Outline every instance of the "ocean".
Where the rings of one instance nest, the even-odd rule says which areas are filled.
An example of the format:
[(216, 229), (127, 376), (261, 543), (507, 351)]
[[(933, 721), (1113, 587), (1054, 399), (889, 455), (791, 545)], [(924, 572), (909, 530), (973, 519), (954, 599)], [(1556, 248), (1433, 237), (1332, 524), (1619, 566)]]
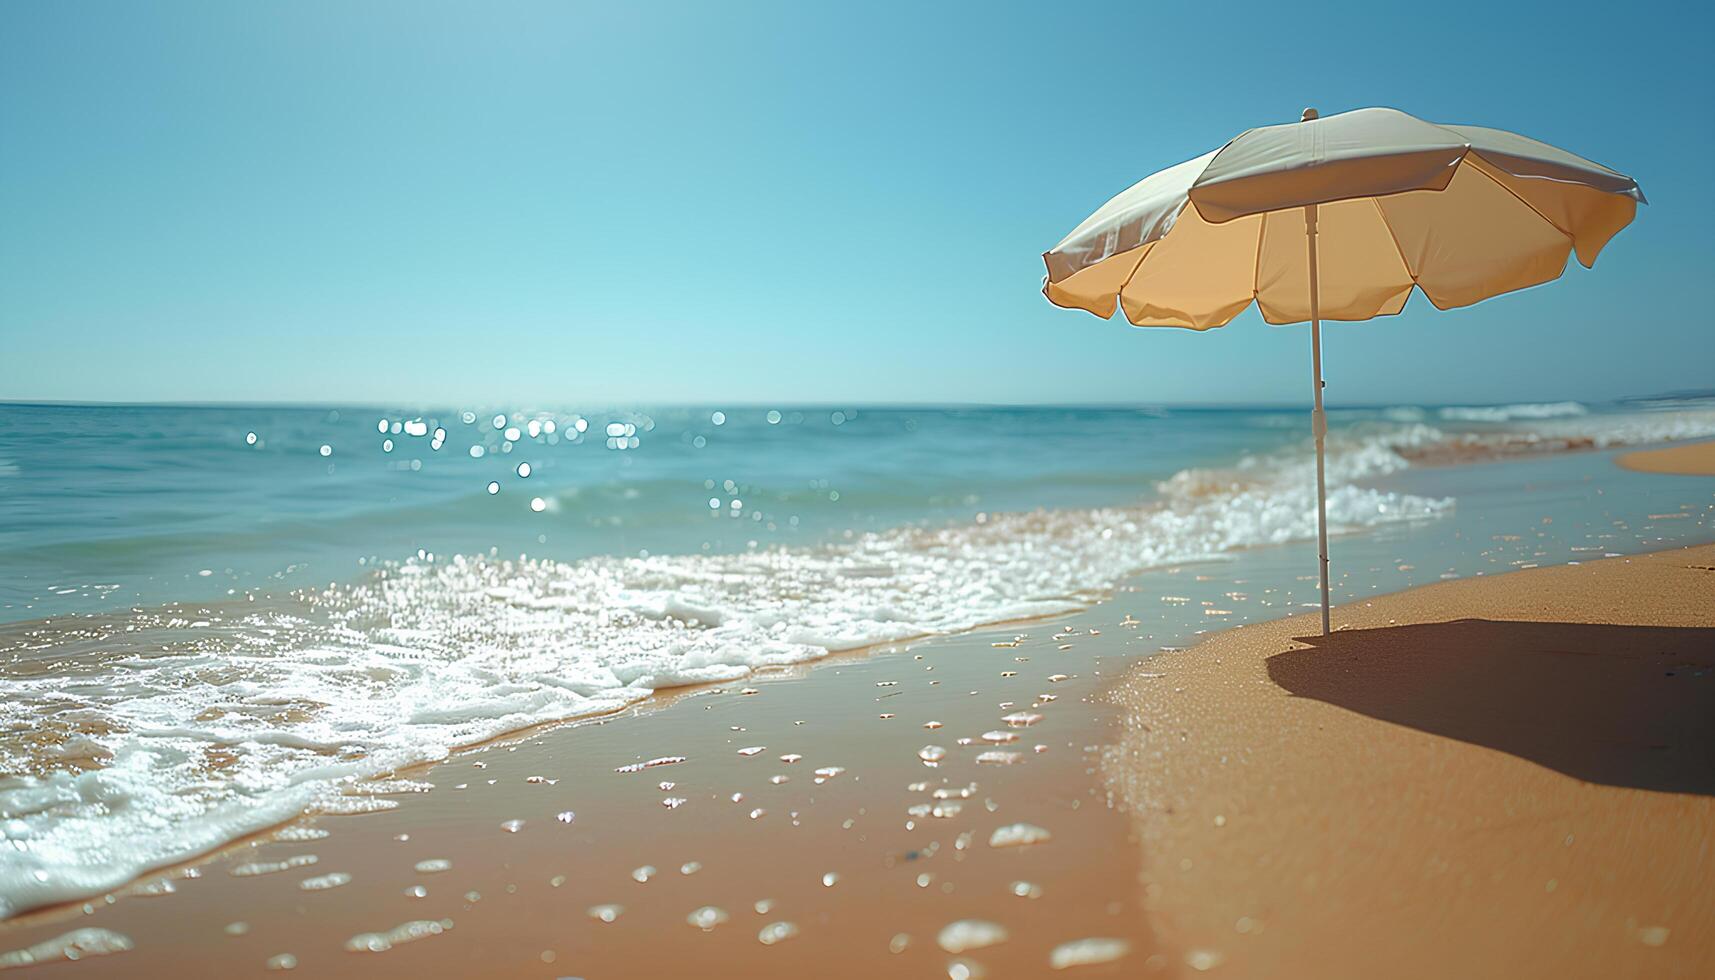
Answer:
[[(93, 894), (307, 812), (351, 812), (392, 803), (348, 787), (509, 732), (641, 706), (658, 690), (741, 679), (761, 668), (813, 661), (835, 651), (1077, 609), (1143, 570), (1245, 562), (1250, 584), (1222, 596), (1164, 595), (1148, 627), (1163, 643), (1315, 606), (1313, 463), (1307, 412), (1299, 408), (722, 406), (652, 409), (0, 405), (0, 916)], [(1329, 479), (1336, 603), (1437, 580), (1715, 539), (1709, 481), (1631, 472), (1612, 465), (1616, 449), (1715, 434), (1715, 401), (1331, 408)]]

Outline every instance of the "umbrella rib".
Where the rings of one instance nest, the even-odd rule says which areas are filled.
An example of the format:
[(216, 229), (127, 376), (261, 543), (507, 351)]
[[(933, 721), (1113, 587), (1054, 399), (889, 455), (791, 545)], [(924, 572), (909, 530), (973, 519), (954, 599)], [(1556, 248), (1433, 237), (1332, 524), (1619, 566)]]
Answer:
[(1253, 302), (1258, 302), (1259, 298), (1260, 268), (1262, 260), (1264, 242), (1265, 238), (1266, 224), (1269, 212), (1264, 212), (1259, 223), (1259, 229), (1256, 248), (1255, 261), (1253, 265), (1253, 288), (1252, 292)]
[(1371, 196), (1370, 201), (1375, 208), (1382, 223), (1395, 247), (1396, 251), (1401, 260), (1403, 266), (1415, 285), (1418, 281), (1418, 275), (1412, 268), (1410, 261), (1406, 258), (1397, 237), (1393, 232), (1386, 213), (1382, 208), (1379, 198)]
[(1473, 167), (1474, 170), (1525, 206), (1575, 245), (1577, 240), (1571, 232), (1563, 228), (1524, 198), (1488, 173), (1482, 167)]
[[(1131, 271), (1120, 284), (1115, 293), (1116, 308), (1127, 321), (1131, 322), (1129, 314), (1125, 312), (1123, 294), (1137, 274), (1141, 267), (1148, 259), (1154, 248), (1150, 247), (1141, 255)], [(1164, 237), (1148, 243), (1151, 246), (1164, 239)]]

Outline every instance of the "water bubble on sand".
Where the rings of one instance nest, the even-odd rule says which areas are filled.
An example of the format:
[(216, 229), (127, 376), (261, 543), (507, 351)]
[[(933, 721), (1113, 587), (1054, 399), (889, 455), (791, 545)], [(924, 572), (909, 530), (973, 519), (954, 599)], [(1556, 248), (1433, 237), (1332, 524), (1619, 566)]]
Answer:
[(936, 818), (948, 819), (956, 816), (962, 811), (962, 804), (955, 802), (943, 802), (934, 805), (931, 809), (929, 815)]
[(500, 823), (500, 829), (505, 832), (510, 833), (517, 833), (525, 826), (525, 821), (521, 819), (510, 819)]
[(775, 903), (769, 899), (760, 899), (753, 904), (753, 908), (758, 915), (765, 915), (773, 909)]
[(789, 781), (790, 777), (783, 774), (779, 774), (770, 777), (769, 782), (775, 785), (780, 785)]
[(76, 961), (84, 958), (124, 952), (134, 948), (134, 943), (125, 935), (105, 929), (89, 927), (78, 929), (24, 948), (0, 953), (0, 970), (19, 968), (61, 961)]
[(480, 901), (482, 897), (479, 891), (471, 890), (464, 893), (464, 899), (469, 903), (474, 904)]
[(1015, 732), (999, 730), (984, 732), (981, 737), (986, 742), (997, 744), (1002, 744), (1016, 741), (1019, 737)]
[(757, 808), (750, 811), (749, 816), (751, 820), (759, 819), (766, 815), (767, 811), (763, 808)]
[(843, 767), (836, 766), (820, 767), (814, 771), (816, 776), (826, 779), (832, 779), (846, 771)]
[(575, 818), (575, 812), (569, 810), (560, 812), (556, 816), (556, 820), (562, 823), (571, 824)]
[(556, 888), (562, 887), (568, 879), (565, 874), (556, 875), (549, 879), (550, 886)]
[(408, 897), (421, 899), (428, 895), (428, 891), (426, 887), (421, 885), (415, 885), (405, 889), (404, 894)]
[(995, 848), (1030, 845), (1046, 842), (1052, 839), (1052, 834), (1046, 829), (1027, 823), (1017, 823), (997, 828), (990, 836), (989, 845)]
[(643, 762), (629, 764), (613, 769), (617, 773), (629, 773), (638, 772), (646, 769), (665, 765), (681, 763), (686, 761), (686, 757), (680, 756), (669, 756), (651, 759)]
[(800, 754), (788, 753), (780, 756), (779, 758), (781, 762), (790, 764), (799, 761), (804, 757)]
[(328, 830), (300, 825), (292, 825), (279, 829), (273, 836), (273, 840), (281, 842), (304, 842), (323, 839), (331, 835)]
[(384, 933), (364, 933), (351, 937), (344, 946), (347, 950), (353, 952), (384, 952), (400, 945), (440, 934), (452, 928), (452, 919), (435, 920), (416, 920), (404, 923)]
[(717, 926), (728, 921), (729, 917), (725, 911), (715, 906), (704, 906), (695, 910), (686, 917), (688, 923), (704, 931), (711, 931)]
[(800, 931), (796, 925), (790, 922), (780, 921), (764, 926), (758, 934), (759, 941), (765, 945), (772, 945), (796, 937)]
[(924, 762), (932, 765), (937, 763), (946, 757), (948, 751), (944, 747), (932, 745), (926, 745), (919, 750), (918, 757)]
[(745, 798), (743, 792), (734, 792), (730, 797), (731, 802), (736, 803), (742, 802)]
[(686, 798), (666, 797), (661, 802), (663, 806), (669, 809), (675, 809), (688, 802)]
[(1199, 949), (1186, 952), (1185, 959), (1187, 965), (1200, 972), (1204, 972), (1213, 969), (1221, 964), (1224, 960), (1224, 954), (1216, 950)]
[(624, 911), (623, 906), (615, 904), (602, 904), (593, 906), (588, 909), (588, 914), (592, 918), (605, 923), (613, 923)]
[(1041, 886), (1027, 881), (1019, 880), (1011, 883), (1010, 890), (1015, 896), (1023, 898), (1039, 898), (1043, 893)]
[(1068, 675), (1058, 673), (1048, 676), (1048, 681), (1052, 683), (1057, 683), (1069, 679)]
[(661, 791), (666, 792), (672, 790), (676, 785), (676, 783), (672, 781), (662, 781), (658, 783), (658, 787)]
[(439, 873), (451, 870), (452, 862), (446, 859), (429, 859), (418, 862), (413, 868), (417, 873), (424, 874)]
[(896, 954), (901, 953), (909, 946), (910, 940), (909, 934), (903, 933), (897, 933), (889, 940), (889, 952)]
[(702, 863), (695, 861), (690, 861), (681, 865), (680, 874), (687, 876), (695, 874), (703, 868)]
[(1011, 727), (1029, 727), (1041, 721), (1043, 717), (1040, 713), (1021, 711), (1003, 716), (1001, 720)]
[(491, 481), (487, 486), (487, 492), (491, 495), (497, 494), (500, 490), (500, 484), (496, 481)]
[(236, 937), (247, 934), (250, 930), (250, 925), (242, 921), (236, 921), (226, 925), (223, 930), (227, 935)]
[(298, 855), (280, 861), (272, 862), (254, 862), (237, 865), (228, 870), (230, 875), (236, 877), (250, 877), (274, 873), (315, 864), (318, 859), (315, 855)]
[(272, 957), (265, 961), (265, 968), (272, 971), (287, 971), (294, 970), (297, 965), (296, 957), (288, 953), (283, 953)]
[(161, 878), (137, 884), (132, 894), (145, 897), (161, 896), (176, 893), (176, 888), (170, 880), (165, 878)]
[(943, 725), (940, 721), (932, 720), (924, 723), (923, 728), (931, 730), (939, 729), (943, 727)]
[(631, 873), (631, 877), (637, 882), (642, 883), (646, 882), (657, 873), (657, 869), (653, 866), (649, 865), (645, 865), (634, 869)]
[(1067, 942), (1055, 947), (1050, 954), (1050, 966), (1057, 970), (1080, 966), (1112, 962), (1125, 956), (1130, 950), (1130, 944), (1122, 939), (1093, 937)]
[(766, 750), (766, 746), (750, 746), (738, 750), (737, 754), (748, 757), (757, 755)]
[(937, 937), (937, 943), (944, 950), (952, 955), (996, 945), (1007, 940), (1009, 934), (1001, 925), (983, 920), (967, 919), (953, 922), (941, 930)]
[(826, 887), (833, 887), (839, 881), (840, 877), (837, 872), (826, 872), (822, 877), (822, 884)]
[(999, 750), (990, 750), (978, 754), (975, 761), (979, 764), (998, 765), (1013, 765), (1022, 759), (1022, 753), (1013, 751)]
[(330, 873), (305, 879), (299, 883), (299, 889), (306, 891), (319, 891), (332, 889), (348, 884), (352, 879), (351, 874), (340, 872)]

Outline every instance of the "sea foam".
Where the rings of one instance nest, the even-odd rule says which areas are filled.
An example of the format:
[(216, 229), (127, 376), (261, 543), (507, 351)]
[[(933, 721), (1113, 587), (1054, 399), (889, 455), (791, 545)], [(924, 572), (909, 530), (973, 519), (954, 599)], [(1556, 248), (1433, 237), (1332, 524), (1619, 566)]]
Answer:
[[(1245, 457), (1229, 467), (1181, 471), (1135, 506), (979, 514), (967, 521), (846, 535), (819, 546), (562, 562), (477, 554), (388, 565), (357, 582), (298, 593), (289, 599), (142, 610), (62, 624), (23, 624), (0, 635), (0, 733), (0, 822), (0, 917), (109, 890), (136, 876), (304, 814), (390, 801), (352, 795), (362, 782), (508, 732), (620, 710), (666, 688), (739, 679), (759, 669), (804, 663), (837, 651), (1080, 608), (1136, 569), (1228, 556), (1237, 549), (1311, 538), (1315, 535), (1313, 460), (1307, 440), (1290, 452)], [(1377, 422), (1342, 426), (1329, 437), (1329, 515), (1336, 532), (1439, 517), (1453, 501), (1386, 492), (1365, 483), (1408, 466), (1404, 454), (1447, 438), (1432, 425)], [(41, 655), (76, 661), (70, 672), (30, 669)]]

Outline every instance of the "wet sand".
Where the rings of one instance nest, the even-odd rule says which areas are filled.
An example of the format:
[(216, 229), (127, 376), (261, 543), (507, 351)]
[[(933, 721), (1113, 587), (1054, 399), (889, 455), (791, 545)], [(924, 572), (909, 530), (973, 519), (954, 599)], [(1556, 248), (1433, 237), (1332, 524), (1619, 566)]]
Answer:
[(1715, 475), (1715, 441), (1707, 441), (1658, 449), (1627, 453), (1617, 457), (1616, 462), (1622, 467), (1637, 471), (1689, 475)]
[(1309, 616), (1231, 630), (1196, 647), (1139, 665), (1113, 696), (1126, 713), (1127, 733), (1104, 766), (1117, 792), (1134, 805), (1143, 858), (1140, 888), (1158, 955), (1230, 976), (1311, 977), (1670, 977), (1715, 975), (1715, 574), (1715, 545), (1449, 582), (1335, 608), (1335, 635), (1323, 639)]
[[(265, 975), (267, 963), (289, 955), (300, 976), (634, 977), (946, 976), (959, 960), (991, 977), (1042, 976), (1062, 943), (1093, 938), (1126, 942), (1125, 957), (1076, 969), (1085, 976), (1130, 976), (1153, 954), (1133, 883), (1138, 857), (1129, 818), (1111, 805), (1099, 773), (1100, 745), (1117, 737), (1113, 711), (1096, 696), (1129, 660), (1156, 643), (1137, 631), (1092, 625), (1121, 619), (1110, 605), (1074, 615), (838, 658), (681, 697), (668, 705), (492, 745), (381, 786), (398, 808), (373, 813), (316, 817), (192, 866), (151, 876), (113, 899), (29, 915), (0, 926), (0, 949), (17, 949), (82, 928), (106, 928), (132, 939), (135, 949), (51, 968), (54, 975), (167, 977)], [(955, 955), (938, 943), (942, 929), (964, 919), (1004, 928), (1004, 943)], [(995, 832), (1020, 823), (1049, 831), (1051, 840), (994, 847)], [(381, 952), (350, 952), (403, 924), (428, 934)], [(706, 931), (686, 920), (707, 906), (727, 918)], [(798, 934), (766, 945), (763, 928), (783, 921)], [(308, 856), (316, 861), (261, 874), (244, 873)], [(330, 874), (350, 877), (337, 887), (305, 890)], [(978, 761), (982, 752), (1018, 753), (1011, 763)], [(589, 911), (605, 904), (623, 907), (609, 923)], [(684, 760), (616, 773), (636, 763), (683, 756)], [(934, 766), (919, 755), (929, 745), (946, 751)]]

